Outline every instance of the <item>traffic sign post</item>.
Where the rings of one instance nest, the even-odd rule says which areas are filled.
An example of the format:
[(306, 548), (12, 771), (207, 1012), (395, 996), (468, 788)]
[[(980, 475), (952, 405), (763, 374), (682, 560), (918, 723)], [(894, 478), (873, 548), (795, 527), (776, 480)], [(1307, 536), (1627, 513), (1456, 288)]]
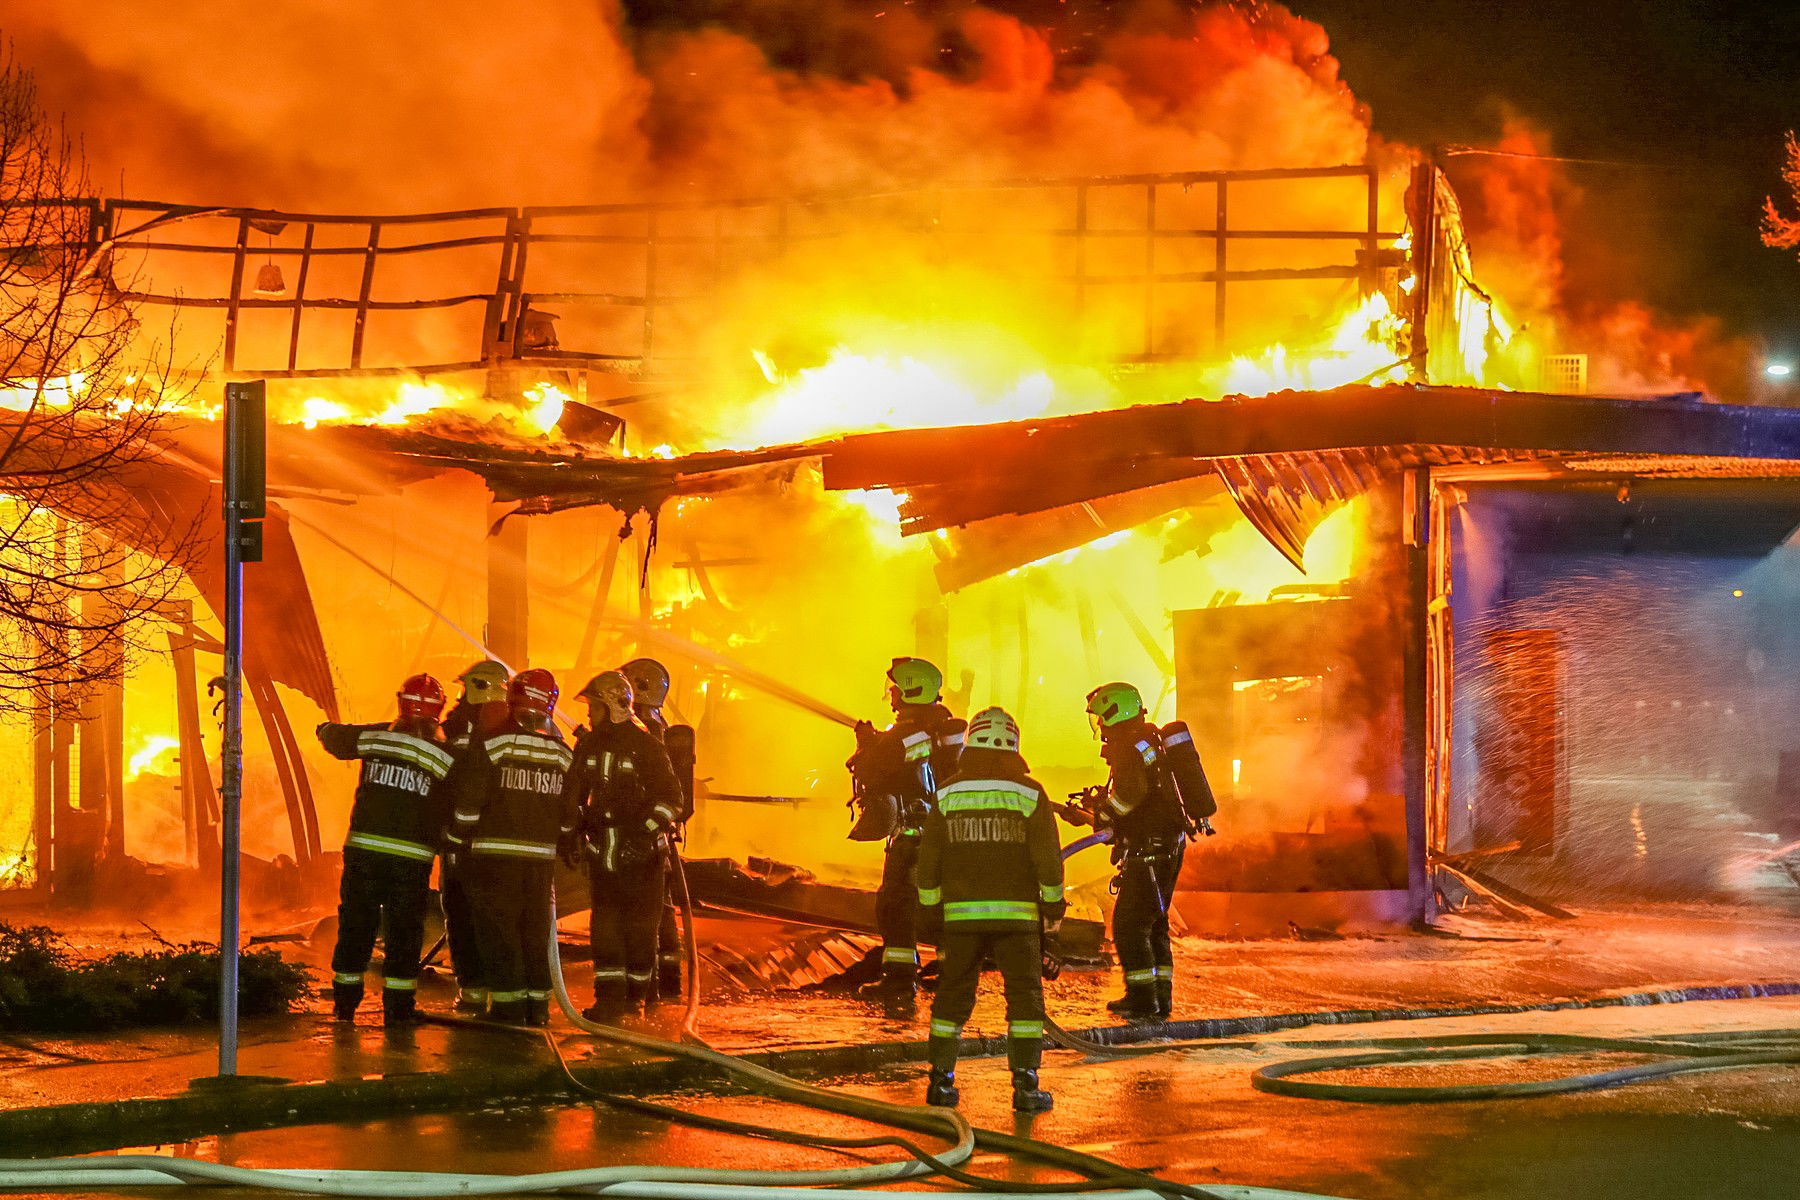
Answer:
[(242, 785), (243, 564), (262, 560), (262, 519), (266, 513), (265, 480), (266, 386), (264, 381), (226, 384), (223, 459), (223, 514), (225, 541), (224, 682), (221, 804), (220, 1021), (218, 1076), (236, 1077), (239, 1015), (240, 863)]

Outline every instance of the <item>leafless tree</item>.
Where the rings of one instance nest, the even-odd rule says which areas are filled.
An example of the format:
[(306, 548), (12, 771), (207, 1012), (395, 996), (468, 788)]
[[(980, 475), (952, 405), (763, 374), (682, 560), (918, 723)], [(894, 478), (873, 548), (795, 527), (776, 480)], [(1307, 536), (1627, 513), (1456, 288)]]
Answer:
[(1800, 249), (1800, 141), (1791, 130), (1786, 137), (1783, 177), (1796, 208), (1796, 215), (1791, 217), (1784, 214), (1773, 198), (1765, 198), (1762, 228), (1762, 240), (1767, 247), (1786, 249)]
[(148, 612), (159, 608), (185, 586), (183, 568), (196, 540), (193, 530), (159, 530), (140, 489), (158, 454), (155, 437), (185, 393), (170, 360), (143, 330), (113, 276), (112, 250), (96, 236), (96, 212), (80, 148), (39, 107), (33, 75), (0, 48), (0, 715), (27, 711), (74, 718), (96, 685), (119, 678)]

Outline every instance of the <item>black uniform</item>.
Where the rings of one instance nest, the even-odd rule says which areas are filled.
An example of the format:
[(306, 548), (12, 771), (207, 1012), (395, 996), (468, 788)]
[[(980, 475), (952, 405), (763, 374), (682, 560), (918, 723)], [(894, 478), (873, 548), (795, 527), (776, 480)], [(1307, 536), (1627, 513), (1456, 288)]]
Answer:
[[(469, 879), (470, 869), (466, 860), (453, 867), (447, 859), (440, 872), (440, 888), (450, 960), (460, 993), (459, 1002), (477, 1009), (484, 1009), (489, 996), (481, 965), (474, 904)], [(464, 700), (458, 703), (444, 719), (442, 726), (446, 741), (453, 755), (460, 756), (475, 737), (497, 732), (510, 719), (507, 704), (503, 701), (476, 703)]]
[(414, 1011), (430, 876), (446, 811), (444, 783), (453, 757), (438, 741), (385, 725), (320, 724), (317, 734), (326, 751), (338, 759), (363, 761), (343, 853), (337, 942), (332, 956), (334, 1007), (339, 1018), (352, 1016), (363, 995), (363, 979), (378, 931), (382, 933), (384, 948), (384, 1010), (391, 1019), (404, 1019)]
[(467, 869), (475, 908), (477, 944), (494, 1017), (499, 1020), (546, 1022), (551, 984), (547, 945), (553, 916), (553, 873), (559, 838), (576, 827), (576, 814), (567, 799), (565, 784), (573, 756), (557, 733), (532, 731), (512, 720), (493, 735), (475, 738), (457, 760), (449, 780), (455, 808), (451, 842), (469, 858), (456, 869)]
[[(640, 705), (633, 709), (646, 729), (663, 743), (682, 793), (682, 807), (667, 839), (668, 868), (673, 873), (686, 824), (694, 814), (693, 788), (692, 731), (688, 726), (674, 727), (679, 731), (685, 730), (689, 735), (679, 743), (689, 749), (684, 763), (667, 736), (670, 727), (659, 708)], [(665, 885), (665, 899), (657, 935), (657, 960), (660, 992), (667, 997), (681, 993), (682, 950), (673, 883)]]
[(1141, 717), (1102, 730), (1102, 754), (1109, 766), (1108, 808), (1115, 834), (1113, 861), (1118, 870), (1114, 885), (1117, 895), (1113, 916), (1113, 939), (1124, 977), (1126, 1002), (1131, 1011), (1168, 1015), (1172, 1004), (1173, 967), (1168, 915), (1185, 850), (1188, 823), (1162, 760), (1164, 752), (1159, 731)]
[(883, 942), (883, 984), (909, 991), (917, 980), (918, 906), (916, 873), (920, 838), (939, 780), (947, 780), (957, 771), (966, 725), (941, 704), (902, 706), (891, 728), (862, 737), (849, 765), (865, 797), (892, 798), (896, 811), (896, 827), (887, 840), (882, 879), (877, 894), (877, 926)]
[(989, 955), (1002, 974), (1006, 1000), (1009, 1063), (1014, 1070), (1035, 1072), (1040, 1062), (1044, 1017), (1041, 975), (1041, 922), (1060, 920), (1064, 912), (1063, 873), (1056, 823), (1043, 787), (1029, 775), (1024, 760), (1015, 752), (972, 748), (963, 753), (961, 771), (936, 794), (936, 805), (925, 821), (917, 870), (919, 903), (941, 911), (943, 932), (938, 942), (939, 983), (932, 1007), (929, 1050), (931, 1067), (943, 1073), (953, 1069), (963, 1026), (972, 1011), (983, 962)]
[(683, 810), (684, 798), (661, 741), (636, 723), (603, 721), (578, 741), (564, 796), (565, 808), (579, 809), (590, 879), (590, 930), (594, 958), (596, 1006), (605, 1008), (655, 1001), (657, 993), (656, 962), (658, 927), (664, 907), (668, 835)]

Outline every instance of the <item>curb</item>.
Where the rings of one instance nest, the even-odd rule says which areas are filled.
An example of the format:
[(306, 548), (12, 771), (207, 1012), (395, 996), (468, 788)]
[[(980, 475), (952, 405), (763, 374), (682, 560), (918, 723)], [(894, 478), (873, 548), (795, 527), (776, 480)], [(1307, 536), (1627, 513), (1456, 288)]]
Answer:
[[(214, 1134), (382, 1117), (402, 1113), (455, 1111), (477, 1105), (579, 1098), (556, 1067), (548, 1066), (509, 1070), (457, 1071), (299, 1084), (248, 1084), (162, 1098), (74, 1104), (0, 1111), (0, 1148), (30, 1147), (41, 1157), (183, 1141)], [(1438, 1018), (1624, 1007), (1800, 995), (1800, 982), (1769, 982), (1656, 990), (1616, 996), (1457, 1007), (1364, 1009), (1266, 1015), (1119, 1026), (1073, 1031), (1077, 1037), (1102, 1045), (1231, 1038), (1319, 1025), (1344, 1025)], [(926, 1041), (897, 1041), (745, 1054), (743, 1058), (782, 1073), (814, 1077), (857, 1073), (925, 1060)], [(682, 1087), (706, 1086), (716, 1078), (704, 1065), (683, 1060), (655, 1059), (571, 1067), (583, 1082), (601, 1090), (627, 1094), (652, 1094)], [(1005, 1036), (966, 1037), (960, 1045), (963, 1057), (998, 1057), (1006, 1052)]]

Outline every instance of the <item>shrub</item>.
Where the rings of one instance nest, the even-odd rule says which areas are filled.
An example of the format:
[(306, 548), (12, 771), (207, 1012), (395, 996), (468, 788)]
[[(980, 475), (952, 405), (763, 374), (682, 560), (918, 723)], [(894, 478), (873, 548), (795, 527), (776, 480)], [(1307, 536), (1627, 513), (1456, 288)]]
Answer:
[[(220, 957), (217, 947), (207, 943), (168, 944), (146, 952), (120, 952), (83, 960), (58, 933), (42, 926), (16, 927), (0, 922), (0, 1029), (18, 1031), (94, 1031), (140, 1026), (198, 1023), (217, 1019)], [(285, 1012), (308, 991), (308, 971), (265, 948), (240, 955), (240, 1011), (245, 1017)]]

